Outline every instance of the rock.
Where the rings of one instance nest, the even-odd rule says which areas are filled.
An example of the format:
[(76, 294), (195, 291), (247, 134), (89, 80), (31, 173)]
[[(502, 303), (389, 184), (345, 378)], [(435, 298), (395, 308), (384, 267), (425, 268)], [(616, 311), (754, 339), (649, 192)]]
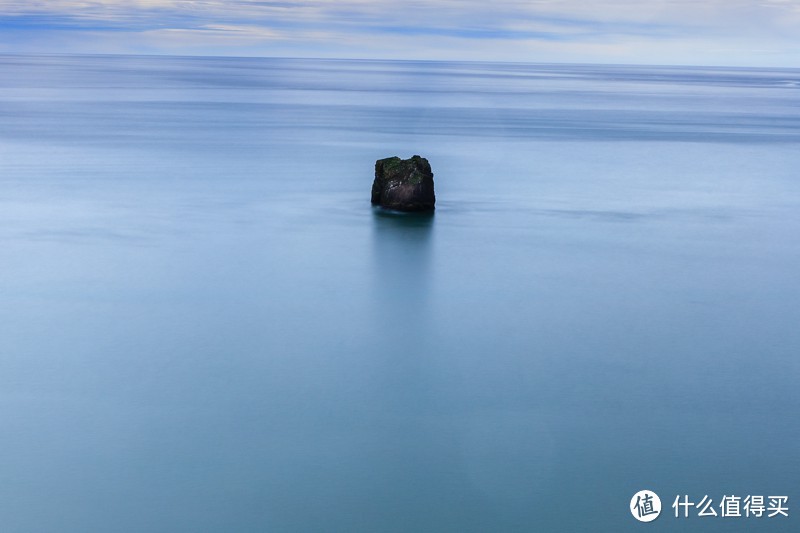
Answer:
[(412, 158), (404, 160), (397, 157), (393, 157), (377, 160), (375, 166), (375, 177), (372, 188), (372, 204), (399, 211), (428, 211), (434, 209), (435, 201), (433, 174), (428, 160), (415, 154)]

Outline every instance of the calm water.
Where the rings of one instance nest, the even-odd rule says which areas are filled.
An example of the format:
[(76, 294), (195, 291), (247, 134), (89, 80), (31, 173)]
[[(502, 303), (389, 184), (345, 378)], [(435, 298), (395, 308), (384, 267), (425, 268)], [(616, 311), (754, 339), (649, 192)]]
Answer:
[[(800, 238), (800, 71), (446, 63), (118, 57), (5, 57), (0, 57), (0, 518), (3, 532), (300, 532), (787, 531), (800, 528)], [(376, 158), (427, 156), (435, 173), (438, 202), (434, 217), (398, 216), (372, 211), (369, 195)], [(671, 505), (676, 495), (709, 496), (717, 512), (723, 495), (787, 495), (790, 518), (674, 518)], [(655, 490), (665, 506), (661, 518), (648, 525), (636, 523), (627, 507), (639, 489)]]

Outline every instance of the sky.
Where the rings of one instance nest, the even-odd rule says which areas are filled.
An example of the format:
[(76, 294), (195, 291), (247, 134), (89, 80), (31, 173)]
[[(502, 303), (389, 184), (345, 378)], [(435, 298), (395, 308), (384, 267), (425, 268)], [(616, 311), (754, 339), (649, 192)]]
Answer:
[(800, 67), (800, 0), (323, 0), (0, 0), (0, 53), (109, 53), (199, 55), (467, 60)]

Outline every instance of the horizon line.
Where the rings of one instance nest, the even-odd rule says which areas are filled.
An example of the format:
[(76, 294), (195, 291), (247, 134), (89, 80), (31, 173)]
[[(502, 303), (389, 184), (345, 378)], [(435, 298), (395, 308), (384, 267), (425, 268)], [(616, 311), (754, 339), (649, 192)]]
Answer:
[(282, 56), (219, 54), (179, 54), (159, 53), (81, 52), (25, 52), (17, 53), (0, 51), (0, 57), (125, 57), (158, 58), (213, 59), (255, 59), (278, 60), (335, 61), (363, 62), (404, 63), (448, 63), (481, 64), (534, 65), (565, 66), (643, 67), (660, 68), (713, 69), (748, 70), (795, 70), (800, 71), (800, 67), (786, 66), (726, 65), (671, 63), (620, 63), (564, 61), (558, 62), (507, 60), (488, 60), (412, 58), (405, 59), (391, 58), (375, 58), (308, 56), (300, 56), (286, 55)]

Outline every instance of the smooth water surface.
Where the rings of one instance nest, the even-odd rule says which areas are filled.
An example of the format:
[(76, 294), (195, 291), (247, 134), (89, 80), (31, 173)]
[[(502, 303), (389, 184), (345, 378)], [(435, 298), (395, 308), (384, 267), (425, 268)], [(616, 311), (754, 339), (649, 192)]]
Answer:
[[(800, 358), (800, 70), (771, 70), (212, 58), (2, 56), (0, 60), (0, 526), (4, 532), (362, 532), (694, 531), (788, 531), (800, 527)], [(436, 175), (437, 209), (433, 216), (402, 216), (373, 210), (368, 201), (376, 158), (427, 156)], [(723, 495), (787, 495), (790, 518), (675, 518), (670, 504), (684, 493), (697, 502), (707, 494), (717, 508)], [(657, 491), (665, 508), (657, 522), (639, 525), (628, 511), (630, 497), (641, 488)]]

